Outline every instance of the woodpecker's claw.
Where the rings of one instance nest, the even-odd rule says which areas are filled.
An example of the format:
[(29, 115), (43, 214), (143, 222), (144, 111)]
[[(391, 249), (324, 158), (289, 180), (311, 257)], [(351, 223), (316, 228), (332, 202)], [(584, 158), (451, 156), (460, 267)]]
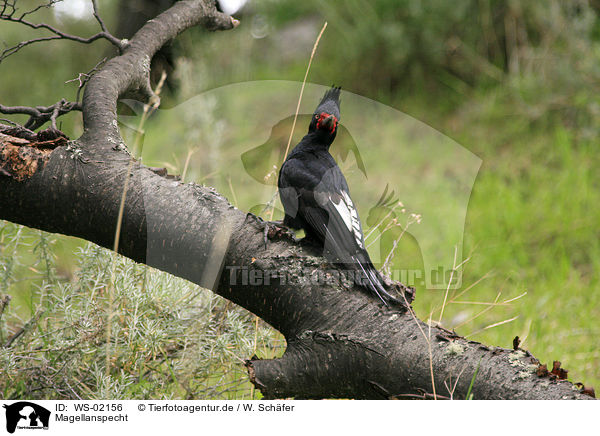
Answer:
[(282, 230), (287, 230), (287, 228), (283, 225), (283, 221), (276, 221), (268, 222), (270, 221), (265, 221), (264, 236), (264, 246), (265, 250), (267, 249), (267, 245), (269, 237), (270, 225), (273, 229), (273, 233), (276, 233), (278, 227), (282, 228)]

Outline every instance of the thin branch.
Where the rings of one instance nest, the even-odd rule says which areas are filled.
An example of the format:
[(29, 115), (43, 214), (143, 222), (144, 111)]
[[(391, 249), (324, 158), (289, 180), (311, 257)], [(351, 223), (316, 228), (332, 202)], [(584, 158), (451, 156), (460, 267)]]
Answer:
[(32, 130), (36, 130), (44, 124), (49, 121), (52, 123), (52, 127), (56, 129), (56, 119), (60, 116), (75, 110), (80, 112), (82, 109), (82, 105), (77, 102), (69, 102), (62, 98), (60, 101), (50, 106), (45, 107), (41, 106), (34, 107), (20, 106), (5, 106), (0, 104), (0, 113), (7, 114), (18, 114), (29, 115), (29, 119), (24, 125), (25, 128)]
[(97, 2), (96, 0), (92, 0), (93, 10), (93, 14), (96, 19), (100, 25), (103, 32), (105, 32), (109, 33), (105, 24), (100, 16), (98, 12)]
[(16, 12), (15, 3), (16, 0), (14, 0), (11, 2), (7, 1), (4, 1), (2, 5), (2, 9), (0, 12), (0, 16), (5, 15), (6, 13), (7, 8), (11, 8), (12, 10), (13, 11), (9, 14), (7, 15), (11, 15), (15, 13)]
[[(14, 16), (17, 10), (12, 2), (4, 1), (2, 9), (0, 13), (0, 20), (22, 24), (34, 29), (43, 29), (49, 31), (55, 35), (51, 36), (34, 38), (17, 44), (4, 50), (0, 54), (0, 62), (7, 57), (17, 52), (25, 46), (38, 42), (60, 39), (64, 39), (87, 44), (91, 43), (99, 39), (105, 39), (118, 48), (119, 52), (122, 53), (126, 46), (126, 42), (115, 37), (107, 30), (105, 25), (97, 12), (96, 2), (93, 0), (94, 10), (94, 15), (100, 24), (102, 31), (87, 38), (69, 34), (45, 23), (37, 24), (24, 19), (27, 15), (32, 14), (42, 8), (46, 7), (50, 7), (58, 1), (50, 0), (49, 3), (41, 5), (30, 11), (24, 13), (19, 17)], [(10, 11), (6, 10), (10, 7)]]
[[(20, 18), (22, 19), (26, 16), (34, 13), (43, 8), (48, 8), (52, 7), (55, 3), (59, 3), (63, 0), (48, 0), (48, 3), (39, 5), (33, 9), (29, 11), (22, 14)], [(17, 9), (13, 7), (14, 8), (13, 9), (15, 13)], [(13, 5), (14, 7), (14, 4), (17, 2), (13, 2)]]
[(60, 39), (62, 38), (59, 36), (53, 36), (49, 37), (43, 37), (31, 39), (32, 40), (23, 41), (14, 46), (8, 48), (4, 50), (0, 54), (0, 62), (9, 56), (17, 52), (22, 48), (28, 45), (38, 42)]
[(59, 112), (61, 108), (61, 105), (55, 105), (55, 106), (50, 117), (51, 125), (53, 129), (57, 130), (56, 120), (59, 115)]
[(96, 72), (104, 65), (108, 58), (105, 57), (94, 66), (91, 70), (86, 73), (79, 73), (77, 78), (65, 81), (65, 83), (69, 83), (77, 81), (79, 82), (79, 84), (76, 96), (76, 102), (79, 102), (80, 96), (81, 91), (85, 85)]
[(11, 106), (13, 107), (4, 106), (0, 104), (0, 113), (7, 114), (7, 115), (14, 114), (22, 114), (29, 115), (32, 117), (36, 117), (41, 116), (41, 112), (37, 109), (32, 107), (20, 106)]

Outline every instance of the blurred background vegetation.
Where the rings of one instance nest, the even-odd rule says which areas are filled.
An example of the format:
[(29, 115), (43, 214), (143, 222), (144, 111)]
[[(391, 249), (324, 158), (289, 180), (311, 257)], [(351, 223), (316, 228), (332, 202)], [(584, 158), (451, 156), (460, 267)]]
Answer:
[[(248, 2), (236, 15), (242, 22), (236, 30), (212, 34), (193, 28), (168, 46), (154, 64), (168, 71), (168, 84), (162, 95), (164, 108), (174, 107), (201, 93), (228, 84), (267, 79), (302, 81), (314, 41), (325, 20), (328, 24), (313, 61), (308, 81), (325, 85), (334, 84), (404, 112), (448, 136), (483, 160), (469, 202), (464, 233), (462, 287), (451, 291), (441, 324), (475, 340), (508, 348), (517, 334), (527, 348), (545, 363), (561, 360), (572, 381), (600, 386), (600, 280), (600, 155), (597, 149), (600, 130), (600, 2), (593, 0), (556, 1), (434, 0), (351, 0), (344, 2), (269, 0)], [(13, 299), (0, 307), (0, 372), (0, 395), (6, 398), (245, 398), (256, 397), (246, 380), (241, 360), (254, 354), (269, 358), (283, 352), (283, 338), (246, 312), (190, 284), (120, 258), (116, 259), (116, 282), (111, 276), (112, 255), (80, 240), (1, 223), (0, 230), (0, 297)], [(200, 109), (172, 115), (159, 113), (145, 125), (144, 161), (217, 188), (241, 209), (258, 201), (220, 166), (207, 165), (207, 156), (221, 156), (219, 161), (239, 160), (239, 152), (225, 149), (227, 134), (242, 141), (249, 130), (243, 113), (237, 126), (222, 122), (215, 100), (203, 99)], [(0, 103), (7, 105), (50, 105), (63, 98), (75, 99), (77, 82), (66, 82), (93, 68), (101, 58), (113, 55), (111, 46), (100, 41), (90, 47), (66, 41), (30, 45), (0, 63)], [(141, 18), (167, 6), (169, 2), (100, 0), (100, 11), (109, 28), (119, 37), (128, 37)], [(37, 12), (30, 20), (50, 23), (77, 35), (90, 35), (98, 29), (87, 1), (70, 0)], [(386, 140), (366, 151), (368, 175), (392, 173), (388, 153), (403, 154), (393, 126), (377, 126)], [(418, 245), (408, 229), (393, 253), (393, 268), (423, 268)], [(445, 292), (417, 287), (416, 311), (420, 318), (438, 320)], [(0, 41), (5, 48), (41, 34), (17, 24), (0, 22)], [(61, 117), (61, 129), (74, 139), (82, 132), (80, 113)], [(107, 288), (114, 285), (116, 317), (106, 318)], [(113, 333), (107, 370), (104, 332), (108, 321)], [(409, 205), (397, 214), (404, 229), (416, 211)], [(357, 187), (354, 195), (356, 204), (375, 203)], [(25, 11), (41, 2), (20, 0), (16, 4)], [(274, 190), (261, 190), (259, 202), (268, 203)], [(393, 238), (383, 238), (382, 252), (391, 250)], [(441, 240), (442, 249), (452, 252), (454, 245)], [(122, 132), (131, 144), (133, 134), (125, 126)], [(395, 198), (404, 201), (401, 186), (395, 188)]]

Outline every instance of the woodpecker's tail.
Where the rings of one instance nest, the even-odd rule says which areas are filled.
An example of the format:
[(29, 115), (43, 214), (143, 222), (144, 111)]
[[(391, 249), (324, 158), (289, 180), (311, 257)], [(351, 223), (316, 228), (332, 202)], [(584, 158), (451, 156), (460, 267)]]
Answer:
[(365, 288), (377, 296), (386, 306), (390, 303), (394, 305), (402, 304), (402, 301), (389, 294), (384, 287), (379, 273), (372, 264), (369, 259), (359, 259), (352, 257), (356, 265), (361, 273), (362, 277), (356, 277), (356, 284)]

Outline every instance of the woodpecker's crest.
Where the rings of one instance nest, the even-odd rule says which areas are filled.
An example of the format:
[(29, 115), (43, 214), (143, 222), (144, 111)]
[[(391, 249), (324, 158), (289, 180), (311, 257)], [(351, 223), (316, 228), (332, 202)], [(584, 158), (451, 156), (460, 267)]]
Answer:
[(314, 112), (309, 128), (310, 132), (314, 131), (321, 132), (328, 136), (332, 136), (331, 141), (335, 135), (340, 117), (339, 100), (341, 88), (334, 86), (325, 93), (321, 101)]

